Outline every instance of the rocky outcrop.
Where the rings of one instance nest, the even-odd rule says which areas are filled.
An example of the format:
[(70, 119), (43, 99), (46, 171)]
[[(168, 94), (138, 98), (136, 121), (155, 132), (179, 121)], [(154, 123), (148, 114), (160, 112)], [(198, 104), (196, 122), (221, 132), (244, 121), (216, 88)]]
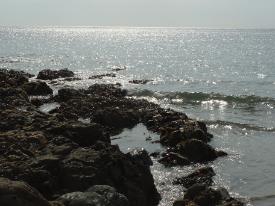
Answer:
[[(57, 200), (60, 196), (64, 204), (70, 204), (70, 197), (81, 202), (85, 195), (88, 199), (100, 194), (94, 191), (91, 197), (88, 189), (95, 185), (109, 185), (128, 199), (130, 206), (153, 206), (158, 204), (160, 197), (157, 191), (150, 171), (151, 159), (146, 151), (137, 151), (127, 154), (122, 153), (117, 146), (110, 144), (110, 134), (118, 134), (122, 129), (132, 127), (139, 123), (143, 123), (149, 130), (160, 134), (160, 143), (168, 148), (166, 153), (162, 155), (159, 161), (167, 166), (184, 165), (198, 162), (202, 163), (213, 160), (225, 153), (214, 150), (208, 143), (212, 137), (208, 132), (204, 123), (192, 120), (182, 113), (164, 109), (157, 105), (144, 100), (136, 100), (127, 97), (127, 91), (122, 89), (117, 85), (103, 85), (95, 84), (86, 89), (79, 90), (64, 88), (59, 90), (55, 97), (50, 97), (49, 102), (57, 102), (61, 105), (47, 114), (40, 112), (37, 107), (44, 101), (30, 101), (28, 95), (46, 93), (46, 83), (28, 82), (28, 75), (24, 73), (4, 71), (0, 73), (0, 79), (3, 84), (0, 85), (0, 127), (1, 131), (0, 138), (0, 176), (15, 180), (24, 181), (36, 189), (48, 200)], [(72, 77), (73, 73), (67, 70), (54, 71), (44, 70), (38, 74), (38, 79), (54, 79), (62, 77)], [(77, 121), (82, 118), (91, 120), (85, 123)], [(59, 204), (58, 201), (50, 204)]]
[(68, 70), (69, 69), (54, 70), (47, 69), (40, 71), (37, 76), (37, 79), (46, 80), (51, 80), (55, 79), (62, 78), (74, 77), (74, 73), (73, 72)]
[[(8, 178), (12, 180), (22, 180), (38, 190), (43, 196), (49, 200), (54, 200), (67, 193), (71, 193), (77, 191), (82, 192), (95, 185), (110, 185), (127, 198), (131, 206), (150, 206), (157, 205), (160, 197), (155, 187), (153, 178), (150, 171), (148, 160), (145, 163), (146, 156), (144, 153), (137, 155), (125, 154), (120, 151), (118, 147), (110, 144), (110, 137), (108, 133), (107, 125), (102, 125), (96, 122), (84, 123), (78, 121), (79, 114), (83, 112), (83, 107), (78, 108), (73, 104), (69, 106), (75, 107), (75, 118), (58, 109), (50, 114), (41, 113), (29, 100), (28, 95), (24, 90), (24, 86), (29, 81), (24, 81), (21, 85), (16, 88), (12, 87), (0, 87), (0, 94), (4, 97), (0, 99), (1, 106), (0, 113), (0, 127), (1, 131), (0, 136), (0, 176)], [(91, 104), (97, 102), (97, 107), (103, 102), (98, 102), (96, 98), (103, 98), (100, 94), (105, 93), (108, 98), (105, 103), (111, 104), (113, 97), (120, 98), (125, 97), (125, 91), (121, 90), (116, 87), (106, 85), (102, 87), (95, 85), (86, 90), (79, 91), (71, 90), (61, 90), (56, 99), (62, 103), (64, 108), (69, 107), (64, 103), (72, 100), (78, 103), (82, 102), (79, 95), (88, 100), (87, 106), (90, 116), (95, 111)], [(12, 77), (4, 77), (9, 83)], [(51, 202), (52, 205), (63, 204), (56, 202)]]

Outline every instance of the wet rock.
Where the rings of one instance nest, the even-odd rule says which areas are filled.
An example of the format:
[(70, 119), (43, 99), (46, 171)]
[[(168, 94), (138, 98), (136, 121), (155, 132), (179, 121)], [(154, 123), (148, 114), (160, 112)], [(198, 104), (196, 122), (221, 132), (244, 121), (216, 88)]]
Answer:
[(215, 174), (212, 168), (210, 167), (205, 167), (199, 169), (187, 176), (179, 178), (173, 181), (173, 184), (179, 184), (185, 187), (186, 188), (188, 188), (194, 185), (195, 184), (203, 184), (209, 186), (211, 186), (213, 182), (213, 180), (212, 179)]
[(71, 99), (75, 98), (79, 99), (79, 98), (83, 97), (83, 93), (79, 90), (68, 88), (63, 88), (59, 90), (58, 91), (58, 95), (54, 98), (60, 102), (65, 102)]
[(94, 75), (88, 78), (91, 79), (101, 79), (105, 77), (116, 77), (116, 74), (112, 73), (108, 73), (106, 74)]
[(174, 206), (187, 206), (191, 205), (198, 206), (227, 206), (242, 206), (245, 204), (244, 203), (236, 199), (232, 198), (224, 188), (220, 188), (216, 190), (201, 184), (196, 184), (192, 186), (185, 192), (184, 199), (175, 201), (173, 205)]
[(94, 121), (103, 125), (104, 125), (117, 128), (130, 128), (134, 126), (139, 123), (139, 118), (133, 110), (122, 110), (115, 108), (110, 108), (106, 108), (105, 109), (96, 111), (93, 117), (93, 119)]
[(23, 182), (17, 181), (12, 181), (8, 179), (4, 178), (0, 178), (0, 205), (7, 206), (51, 206), (51, 205), (38, 191), (27, 184)]
[(105, 142), (110, 143), (110, 137), (108, 134), (104, 133), (103, 129), (100, 125), (95, 123), (85, 124), (81, 122), (71, 122), (73, 123), (68, 123), (60, 124), (53, 126), (47, 129), (47, 132), (49, 132), (56, 135), (61, 135), (66, 137), (77, 143), (81, 146), (90, 146), (94, 144), (98, 141), (102, 141)]
[[(177, 149), (180, 154), (188, 158), (190, 161), (198, 163), (201, 163), (214, 160), (221, 155), (221, 154), (214, 149), (209, 145), (200, 140), (195, 139), (191, 139), (180, 143), (177, 145)], [(223, 153), (223, 155), (225, 154), (227, 153)]]
[(22, 86), (23, 90), (25, 90), (28, 95), (49, 95), (53, 94), (53, 90), (44, 82), (38, 81), (34, 82), (30, 82), (26, 83), (23, 85)]
[(191, 162), (185, 157), (177, 153), (173, 152), (168, 152), (162, 155), (164, 156), (157, 161), (164, 165), (168, 167), (177, 166), (183, 166), (191, 164)]
[(51, 80), (55, 79), (62, 78), (74, 77), (74, 73), (73, 72), (68, 70), (69, 69), (54, 70), (47, 69), (40, 71), (37, 76), (37, 79), (46, 80)]
[(146, 83), (150, 82), (154, 80), (133, 80), (129, 81), (129, 83), (136, 84), (148, 84)]
[(129, 203), (127, 198), (123, 195), (119, 193), (113, 188), (109, 186), (105, 185), (95, 185), (87, 190), (86, 192), (75, 192), (62, 195), (58, 200), (64, 204), (66, 206), (129, 206)]
[(127, 93), (127, 91), (122, 89), (115, 85), (107, 84), (95, 84), (91, 86), (90, 86), (87, 91), (88, 94), (99, 94), (106, 97), (112, 95), (110, 96), (119, 97), (125, 97)]
[(69, 82), (74, 81), (78, 81), (83, 80), (81, 78), (77, 77), (68, 77), (63, 79), (65, 80), (63, 81), (68, 81)]

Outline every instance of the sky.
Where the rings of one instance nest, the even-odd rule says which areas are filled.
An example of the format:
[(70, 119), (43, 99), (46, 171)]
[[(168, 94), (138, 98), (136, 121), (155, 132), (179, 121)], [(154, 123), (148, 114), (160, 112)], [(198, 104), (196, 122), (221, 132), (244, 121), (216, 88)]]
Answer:
[(275, 0), (0, 0), (0, 25), (3, 26), (118, 26), (165, 27), (169, 26), (174, 27), (197, 27), (220, 28), (275, 28)]

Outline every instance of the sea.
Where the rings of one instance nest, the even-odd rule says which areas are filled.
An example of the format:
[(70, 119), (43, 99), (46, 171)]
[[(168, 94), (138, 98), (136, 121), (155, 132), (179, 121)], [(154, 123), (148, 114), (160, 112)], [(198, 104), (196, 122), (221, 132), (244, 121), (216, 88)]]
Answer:
[[(225, 187), (232, 196), (243, 199), (249, 205), (271, 206), (275, 204), (275, 54), (275, 30), (243, 29), (178, 28), (102, 27), (0, 27), (0, 68), (23, 70), (30, 73), (36, 74), (43, 69), (58, 69), (67, 68), (75, 72), (82, 80), (63, 83), (68, 87), (85, 88), (94, 83), (119, 83), (129, 91), (130, 98), (143, 99), (159, 104), (165, 108), (169, 108), (186, 113), (189, 117), (206, 122), (209, 132), (215, 136), (210, 143), (214, 148), (226, 151), (229, 155), (206, 164), (212, 166), (216, 174), (214, 178), (214, 187)], [(170, 206), (175, 199), (183, 196), (184, 188), (171, 184), (174, 178), (187, 175), (195, 169), (204, 166), (199, 164), (185, 167), (165, 168), (154, 159), (154, 164), (151, 168), (157, 188), (162, 196), (160, 206)], [(134, 149), (143, 148), (151, 152), (163, 150), (162, 146), (145, 141), (149, 138), (158, 139), (158, 135), (148, 131), (144, 125), (140, 124), (131, 129), (126, 129), (120, 134), (112, 138), (114, 144), (118, 144), (124, 153)], [(101, 79), (87, 79), (90, 75), (115, 73), (117, 77), (105, 77)], [(152, 80), (145, 85), (128, 83), (132, 80)]]

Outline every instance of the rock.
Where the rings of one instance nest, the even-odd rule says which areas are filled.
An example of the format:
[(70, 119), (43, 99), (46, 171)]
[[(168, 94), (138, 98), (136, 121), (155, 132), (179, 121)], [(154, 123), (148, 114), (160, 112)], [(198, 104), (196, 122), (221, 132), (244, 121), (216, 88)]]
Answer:
[(27, 82), (28, 82), (28, 78), (32, 77), (33, 75), (26, 73), (22, 71), (16, 71), (12, 70), (0, 69), (0, 83), (1, 87), (5, 88), (10, 87), (15, 87), (15, 88), (22, 85)]
[(83, 80), (81, 78), (77, 77), (68, 77), (63, 79), (65, 80), (63, 81), (68, 81), (69, 82), (74, 81), (78, 81)]
[(53, 94), (53, 90), (44, 82), (38, 81), (34, 82), (30, 82), (26, 83), (23, 85), (22, 86), (23, 90), (25, 90), (28, 95), (49, 95)]
[(116, 77), (116, 74), (112, 73), (108, 73), (106, 74), (94, 75), (88, 78), (91, 79), (102, 79), (104, 77)]
[(66, 206), (129, 206), (129, 202), (125, 196), (119, 193), (113, 188), (109, 186), (105, 185), (95, 185), (87, 190), (86, 192), (75, 192), (62, 195), (58, 200), (64, 204)]
[(133, 80), (129, 81), (129, 83), (136, 84), (148, 84), (146, 83), (150, 82), (154, 80)]
[(93, 120), (98, 123), (111, 127), (120, 128), (130, 128), (134, 126), (139, 123), (139, 119), (135, 112), (132, 110), (122, 110), (115, 108), (113, 108), (109, 107), (111, 108), (106, 108), (103, 110), (99, 110), (94, 113)]
[(110, 143), (110, 137), (108, 134), (104, 133), (102, 126), (98, 124), (94, 123), (87, 124), (80, 122), (73, 122), (71, 123), (59, 124), (51, 127), (47, 129), (47, 131), (53, 134), (57, 135), (61, 135), (66, 137), (77, 143), (81, 146), (90, 146), (94, 144), (98, 141), (102, 141), (105, 142)]
[(198, 162), (201, 163), (215, 160), (219, 155), (220, 154), (209, 145), (200, 140), (195, 139), (191, 139), (178, 144), (177, 147), (178, 152), (182, 155), (188, 158), (190, 161), (198, 163)]
[(185, 157), (184, 157), (181, 155), (177, 153), (173, 152), (168, 152), (164, 154), (162, 158), (157, 161), (164, 165), (168, 167), (175, 166), (182, 166), (189, 165), (191, 162)]
[(14, 88), (10, 87), (6, 88), (1, 88), (0, 86), (0, 107), (6, 106), (8, 105), (19, 106), (23, 106), (30, 105), (28, 97), (25, 91), (19, 88)]
[(58, 95), (54, 98), (60, 102), (65, 102), (71, 99), (75, 98), (79, 99), (79, 98), (83, 97), (83, 93), (79, 90), (68, 88), (60, 88), (62, 89), (58, 90)]
[(4, 178), (0, 178), (0, 205), (7, 206), (51, 206), (51, 205), (38, 191), (27, 184), (23, 182), (17, 181), (12, 181), (8, 179)]
[(127, 93), (127, 91), (119, 88), (118, 86), (109, 84), (92, 84), (94, 85), (90, 86), (86, 92), (86, 93), (91, 94), (100, 94), (102, 96), (106, 96), (106, 97), (110, 96), (117, 97), (125, 97)]
[(112, 71), (118, 72), (119, 71), (126, 70), (126, 66), (122, 67), (117, 67), (112, 69)]
[(179, 184), (185, 187), (186, 188), (188, 188), (194, 185), (195, 184), (201, 184), (209, 186), (211, 186), (213, 182), (212, 178), (215, 174), (212, 168), (210, 167), (205, 167), (197, 170), (189, 175), (185, 177), (178, 178), (172, 182), (174, 183), (172, 184)]
[(153, 164), (153, 163), (147, 151), (143, 149), (136, 149), (132, 150), (129, 154), (132, 156), (133, 160), (137, 161), (139, 164), (143, 164), (147, 166), (152, 166)]
[(62, 78), (74, 77), (74, 73), (73, 72), (68, 70), (69, 69), (54, 70), (47, 69), (40, 71), (37, 76), (37, 79), (46, 80), (51, 80), (55, 79)]
[(224, 205), (231, 206), (242, 206), (245, 204), (244, 203), (229, 196), (228, 192), (223, 188), (220, 188), (216, 190), (201, 184), (195, 184), (189, 188), (186, 192), (184, 196), (184, 199), (175, 201), (173, 205), (174, 206), (187, 206), (191, 205), (198, 206), (226, 206)]

